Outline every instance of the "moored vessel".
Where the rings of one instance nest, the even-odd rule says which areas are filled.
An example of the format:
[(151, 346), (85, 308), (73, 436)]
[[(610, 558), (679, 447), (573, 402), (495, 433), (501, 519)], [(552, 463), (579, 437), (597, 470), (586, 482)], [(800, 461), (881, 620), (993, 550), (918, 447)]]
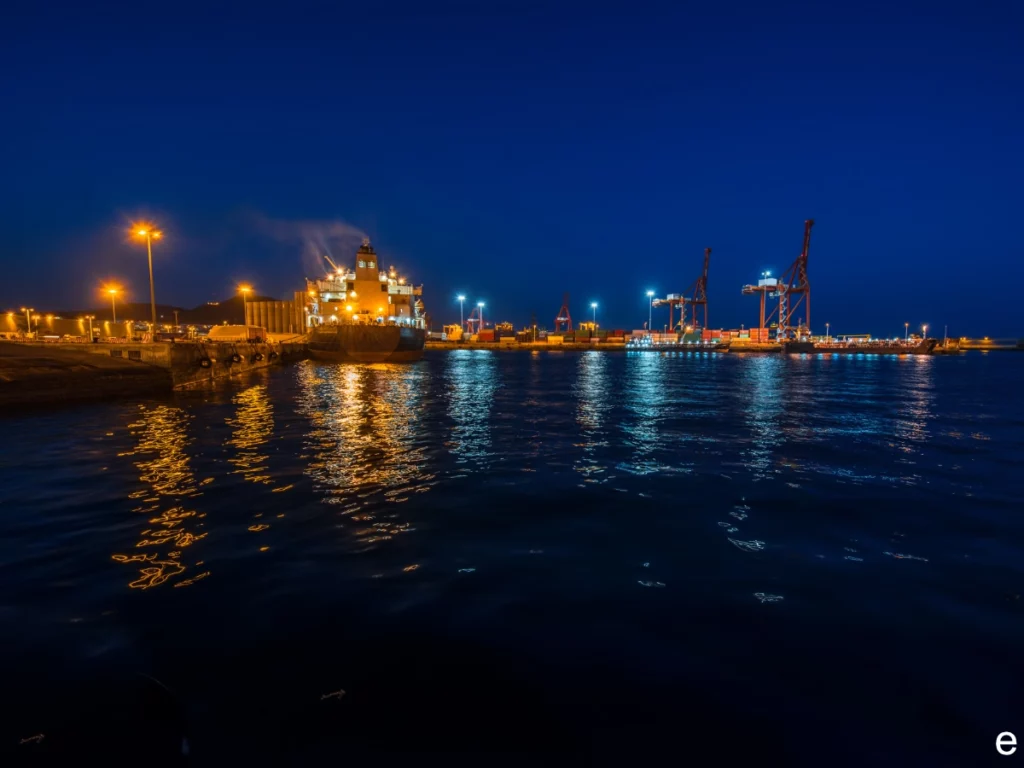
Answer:
[(377, 256), (368, 239), (364, 240), (356, 255), (354, 269), (343, 269), (325, 256), (332, 269), (325, 278), (307, 281), (307, 345), (311, 357), (318, 360), (360, 362), (407, 362), (422, 358), (426, 336), (422, 286), (407, 285), (406, 279), (398, 275), (394, 267), (384, 270), (379, 268)]
[(783, 351), (792, 354), (808, 353), (827, 354), (874, 354), (897, 355), (924, 355), (931, 354), (939, 342), (935, 339), (922, 339), (915, 342), (883, 340), (849, 341), (789, 341), (782, 344)]

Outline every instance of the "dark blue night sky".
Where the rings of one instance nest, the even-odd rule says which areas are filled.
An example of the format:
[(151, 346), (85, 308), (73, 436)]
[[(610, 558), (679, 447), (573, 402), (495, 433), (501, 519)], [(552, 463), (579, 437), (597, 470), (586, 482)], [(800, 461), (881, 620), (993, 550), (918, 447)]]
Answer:
[(319, 238), (344, 260), (366, 232), (384, 258), (422, 284), (435, 325), (458, 318), (457, 292), (488, 303), (488, 319), (551, 323), (567, 290), (580, 320), (594, 299), (603, 325), (639, 329), (647, 316), (645, 291), (681, 292), (697, 277), (705, 245), (714, 248), (709, 283), (711, 326), (728, 328), (756, 322), (757, 299), (739, 294), (764, 269), (783, 270), (799, 252), (804, 219), (816, 219), (810, 259), (814, 331), (902, 334), (904, 321), (960, 335), (1024, 335), (1021, 313), (1024, 151), (1024, 4), (1017, 2), (748, 2), (694, 4), (514, 2), (227, 5), (139, 4), (126, 8), (21, 3), (0, 22), (0, 255), (0, 310), (28, 303), (41, 310), (95, 305), (97, 285), (111, 277), (129, 286), (137, 300), (149, 298), (144, 251), (123, 237), (130, 219), (150, 216), (167, 231), (156, 255), (158, 301), (188, 306), (226, 297), (240, 280), (282, 298), (313, 268), (303, 250)]

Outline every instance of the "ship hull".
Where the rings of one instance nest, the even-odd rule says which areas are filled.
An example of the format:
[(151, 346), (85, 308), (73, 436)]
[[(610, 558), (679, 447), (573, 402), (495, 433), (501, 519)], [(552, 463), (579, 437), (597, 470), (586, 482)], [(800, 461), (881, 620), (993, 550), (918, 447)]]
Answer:
[(354, 325), (340, 325), (317, 328), (309, 334), (307, 345), (311, 357), (315, 360), (334, 362), (378, 363), (383, 362), (413, 362), (422, 358), (426, 335), (422, 329), (397, 326)]
[(908, 346), (904, 344), (875, 344), (867, 343), (844, 346), (840, 345), (819, 345), (813, 342), (788, 342), (782, 345), (785, 352), (792, 354), (808, 353), (831, 354), (845, 354), (924, 355), (932, 354), (937, 344), (937, 340), (928, 339), (915, 346)]

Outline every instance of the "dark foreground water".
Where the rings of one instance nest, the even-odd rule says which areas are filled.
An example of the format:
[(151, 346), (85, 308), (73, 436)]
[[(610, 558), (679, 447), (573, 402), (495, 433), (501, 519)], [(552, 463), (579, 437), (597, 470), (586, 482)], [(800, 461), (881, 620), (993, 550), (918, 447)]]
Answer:
[(404, 366), (294, 365), (211, 392), (3, 415), (0, 421), (0, 611), (5, 745), (21, 760), (93, 752), (150, 766), (174, 754), (184, 731), (195, 764), (381, 764), (370, 753), (492, 753), (522, 753), (521, 763), (661, 759), (676, 764), (724, 763), (738, 757), (790, 764), (976, 764), (994, 760), (997, 732), (1024, 734), (1024, 492), (1024, 355), (973, 355), (961, 358), (667, 356), (655, 353), (528, 354), (455, 351)]

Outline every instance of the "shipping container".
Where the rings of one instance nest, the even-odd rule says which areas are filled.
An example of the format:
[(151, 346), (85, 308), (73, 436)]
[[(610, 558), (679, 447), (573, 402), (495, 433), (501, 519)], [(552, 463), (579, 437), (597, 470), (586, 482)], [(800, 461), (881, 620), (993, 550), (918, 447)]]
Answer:
[(477, 334), (479, 342), (491, 342), (495, 341), (495, 334), (494, 330), (487, 329), (489, 330), (482, 330)]
[(550, 333), (547, 337), (547, 344), (563, 344), (564, 336), (550, 335)]

